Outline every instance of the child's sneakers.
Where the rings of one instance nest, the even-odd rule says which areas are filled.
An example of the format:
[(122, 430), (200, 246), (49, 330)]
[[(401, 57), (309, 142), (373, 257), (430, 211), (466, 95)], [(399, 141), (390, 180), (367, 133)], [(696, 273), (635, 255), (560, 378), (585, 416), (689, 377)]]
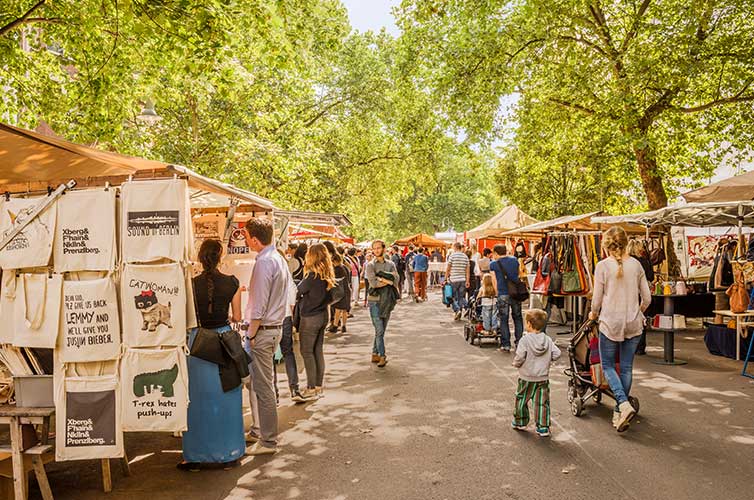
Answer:
[(541, 437), (548, 437), (551, 435), (550, 431), (548, 427), (537, 427), (536, 433)]
[(527, 426), (525, 425), (517, 425), (515, 421), (513, 421), (512, 424), (512, 428), (515, 430), (521, 431), (525, 431)]

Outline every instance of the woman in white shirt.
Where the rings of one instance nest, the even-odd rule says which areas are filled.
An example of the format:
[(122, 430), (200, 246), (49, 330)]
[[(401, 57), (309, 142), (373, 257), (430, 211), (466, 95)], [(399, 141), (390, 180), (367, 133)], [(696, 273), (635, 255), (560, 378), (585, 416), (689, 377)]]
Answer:
[[(621, 227), (612, 227), (603, 235), (603, 248), (609, 256), (597, 264), (594, 275), (594, 289), (590, 319), (595, 320), (599, 319), (599, 348), (603, 372), (615, 397), (617, 403), (613, 418), (613, 424), (619, 432), (625, 431), (636, 414), (628, 399), (632, 382), (632, 368), (634, 356), (642, 333), (644, 318), (643, 313), (651, 304), (651, 292), (643, 269), (639, 261), (627, 254), (628, 237)], [(620, 374), (616, 370), (616, 356), (619, 352)]]

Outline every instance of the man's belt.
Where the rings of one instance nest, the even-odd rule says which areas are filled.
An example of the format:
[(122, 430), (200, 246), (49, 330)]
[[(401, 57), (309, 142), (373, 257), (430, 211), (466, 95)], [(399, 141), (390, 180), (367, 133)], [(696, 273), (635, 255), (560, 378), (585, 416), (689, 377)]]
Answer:
[(262, 325), (258, 327), (258, 331), (265, 330), (269, 330), (282, 329), (282, 324), (280, 325)]

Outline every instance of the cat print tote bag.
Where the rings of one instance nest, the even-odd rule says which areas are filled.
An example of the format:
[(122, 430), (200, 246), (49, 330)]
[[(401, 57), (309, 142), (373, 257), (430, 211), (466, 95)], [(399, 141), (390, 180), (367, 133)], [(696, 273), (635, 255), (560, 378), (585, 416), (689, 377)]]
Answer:
[(186, 283), (182, 267), (179, 263), (154, 265), (140, 265), (126, 264), (121, 278), (121, 308), (124, 344), (131, 347), (184, 346), (186, 339)]
[(188, 387), (186, 361), (186, 356), (181, 347), (167, 350), (147, 349), (128, 349), (121, 360), (121, 371), (123, 419), (123, 427), (125, 431), (140, 431), (171, 432), (187, 430)]
[(188, 190), (186, 181), (181, 179), (142, 181), (125, 182), (121, 189), (121, 231), (120, 236), (123, 262), (131, 263), (138, 262), (153, 262), (163, 258), (182, 263), (186, 256), (186, 245), (189, 234), (187, 224), (188, 217), (187, 210)]
[(118, 358), (121, 344), (119, 314), (116, 287), (112, 279), (108, 278), (84, 281), (65, 281), (63, 285), (63, 316), (58, 344), (61, 360), (66, 363), (77, 362), (104, 361)]
[(55, 348), (60, 323), (63, 275), (32, 274), (24, 273), (18, 276), (14, 304), (13, 319), (15, 331), (13, 345), (20, 347), (49, 348)]
[(48, 266), (52, 252), (57, 211), (56, 204), (51, 205), (42, 213), (36, 217), (32, 217), (33, 212), (39, 204), (44, 202), (44, 198), (31, 198), (27, 199), (14, 198), (0, 201), (0, 241), (16, 227), (26, 221), (32, 220), (19, 234), (15, 236), (7, 246), (0, 251), (0, 268), (7, 269), (16, 269)]
[(121, 402), (117, 377), (113, 376), (68, 377), (57, 388), (55, 396), (56, 416), (56, 447), (55, 452), (57, 461), (110, 458), (122, 457), (124, 453), (121, 420)]
[(53, 248), (53, 262), (56, 272), (60, 273), (68, 271), (114, 271), (116, 259), (116, 236), (115, 232), (116, 222), (116, 189), (93, 189), (91, 190), (69, 191), (57, 201), (57, 223)]

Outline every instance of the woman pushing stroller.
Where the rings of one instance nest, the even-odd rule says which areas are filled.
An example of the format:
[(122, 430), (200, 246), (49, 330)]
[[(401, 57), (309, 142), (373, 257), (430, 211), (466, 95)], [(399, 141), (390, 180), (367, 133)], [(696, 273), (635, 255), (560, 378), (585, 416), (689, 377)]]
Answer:
[[(604, 233), (603, 247), (608, 256), (597, 264), (594, 274), (594, 288), (590, 319), (599, 321), (599, 350), (603, 372), (616, 399), (616, 406), (613, 416), (613, 426), (620, 432), (625, 432), (637, 412), (628, 400), (632, 383), (632, 373), (633, 361), (642, 332), (644, 320), (643, 312), (648, 308), (651, 302), (651, 293), (642, 265), (627, 253), (628, 239), (625, 231), (619, 227), (613, 227)], [(616, 354), (619, 354), (619, 362), (620, 374), (616, 371)]]

